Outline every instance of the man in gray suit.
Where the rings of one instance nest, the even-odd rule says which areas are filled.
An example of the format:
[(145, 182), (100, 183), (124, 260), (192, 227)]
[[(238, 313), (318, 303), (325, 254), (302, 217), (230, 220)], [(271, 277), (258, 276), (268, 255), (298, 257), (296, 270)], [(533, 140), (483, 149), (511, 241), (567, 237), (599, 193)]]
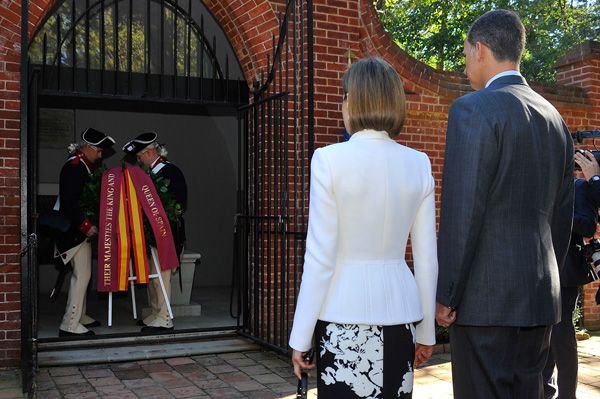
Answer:
[(548, 352), (551, 326), (560, 320), (560, 292), (559, 271), (568, 250), (573, 212), (573, 144), (566, 125), (555, 108), (530, 88), (519, 72), (519, 65), (525, 42), (525, 30), (517, 14), (511, 11), (495, 10), (482, 15), (469, 29), (464, 45), (465, 73), (476, 91), (455, 100), (449, 113), (441, 205), (441, 215), (438, 245), (439, 267), (436, 318), (441, 326), (450, 326), (454, 394), (457, 399), (523, 398), (534, 399), (542, 397), (542, 373)]

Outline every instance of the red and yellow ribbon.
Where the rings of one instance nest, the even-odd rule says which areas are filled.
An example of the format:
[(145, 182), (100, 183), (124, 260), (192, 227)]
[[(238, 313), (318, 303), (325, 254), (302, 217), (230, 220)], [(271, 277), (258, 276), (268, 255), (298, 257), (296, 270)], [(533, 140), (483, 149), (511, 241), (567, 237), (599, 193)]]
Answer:
[(143, 210), (155, 236), (161, 270), (170, 270), (179, 266), (179, 261), (176, 253), (172, 234), (166, 213), (150, 177), (138, 167), (115, 167), (105, 171), (102, 177), (100, 205), (98, 255), (98, 291), (103, 292), (126, 291), (128, 287), (130, 263), (135, 263), (135, 279), (138, 284), (149, 283), (149, 266), (142, 214)]
[[(129, 266), (131, 259), (131, 243), (129, 229), (128, 217), (126, 207), (126, 201), (120, 200), (118, 208), (117, 228), (118, 256), (118, 291), (127, 291), (127, 286), (129, 274)], [(125, 189), (125, 185), (121, 185), (120, 198), (124, 199), (126, 198)]]
[(136, 269), (137, 282), (142, 284), (148, 282), (148, 261), (146, 251), (146, 245), (143, 226), (142, 212), (134, 184), (128, 169), (125, 169), (125, 176), (130, 220), (131, 234), (133, 245), (133, 252), (134, 262)]

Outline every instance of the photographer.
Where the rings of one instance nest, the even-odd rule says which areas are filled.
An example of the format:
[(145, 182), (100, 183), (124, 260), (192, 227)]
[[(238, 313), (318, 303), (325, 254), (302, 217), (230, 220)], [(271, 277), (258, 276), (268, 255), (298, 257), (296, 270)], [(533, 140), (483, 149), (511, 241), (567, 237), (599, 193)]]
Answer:
[[(545, 399), (555, 398), (557, 387), (561, 399), (576, 399), (578, 362), (577, 347), (573, 317), (578, 297), (579, 286), (589, 282), (588, 273), (590, 268), (583, 250), (585, 237), (589, 238), (594, 236), (598, 219), (598, 198), (600, 198), (600, 166), (592, 153), (588, 151), (577, 151), (574, 158), (576, 165), (581, 168), (581, 172), (576, 171), (574, 213), (571, 240), (567, 258), (564, 266), (560, 273), (562, 306), (561, 322), (553, 326), (551, 337), (551, 350), (543, 374)], [(555, 365), (557, 369), (557, 382), (551, 380)]]

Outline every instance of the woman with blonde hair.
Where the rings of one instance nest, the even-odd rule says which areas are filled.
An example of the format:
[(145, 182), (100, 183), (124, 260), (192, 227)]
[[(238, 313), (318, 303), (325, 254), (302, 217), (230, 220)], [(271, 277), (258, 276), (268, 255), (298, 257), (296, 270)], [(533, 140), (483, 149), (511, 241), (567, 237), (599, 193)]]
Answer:
[[(345, 127), (351, 136), (349, 141), (317, 149), (312, 157), (308, 233), (303, 276), (290, 341), (295, 374), (299, 377), (301, 369), (315, 366), (304, 358), (311, 348), (314, 334), (319, 398), (408, 398), (412, 397), (413, 369), (429, 359), (435, 339), (434, 317), (437, 274), (436, 228), (434, 186), (430, 162), (427, 155), (394, 142), (405, 120), (405, 97), (400, 77), (390, 65), (380, 58), (366, 58), (352, 65), (342, 78), (344, 94), (342, 109)], [(405, 260), (406, 246), (410, 234), (415, 269), (413, 275)]]

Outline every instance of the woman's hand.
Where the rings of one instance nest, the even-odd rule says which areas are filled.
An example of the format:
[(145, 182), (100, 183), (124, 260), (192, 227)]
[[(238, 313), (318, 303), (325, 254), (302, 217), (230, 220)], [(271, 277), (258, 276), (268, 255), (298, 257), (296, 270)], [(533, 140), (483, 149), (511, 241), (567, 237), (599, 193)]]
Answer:
[(417, 343), (415, 348), (415, 352), (414, 369), (420, 366), (424, 363), (428, 361), (432, 355), (433, 351), (433, 345), (424, 345)]
[(300, 352), (296, 350), (293, 350), (292, 358), (292, 362), (294, 369), (294, 373), (298, 379), (301, 379), (301, 375), (302, 369), (311, 369), (315, 367), (314, 363), (305, 360), (304, 358), (306, 354), (305, 352)]

